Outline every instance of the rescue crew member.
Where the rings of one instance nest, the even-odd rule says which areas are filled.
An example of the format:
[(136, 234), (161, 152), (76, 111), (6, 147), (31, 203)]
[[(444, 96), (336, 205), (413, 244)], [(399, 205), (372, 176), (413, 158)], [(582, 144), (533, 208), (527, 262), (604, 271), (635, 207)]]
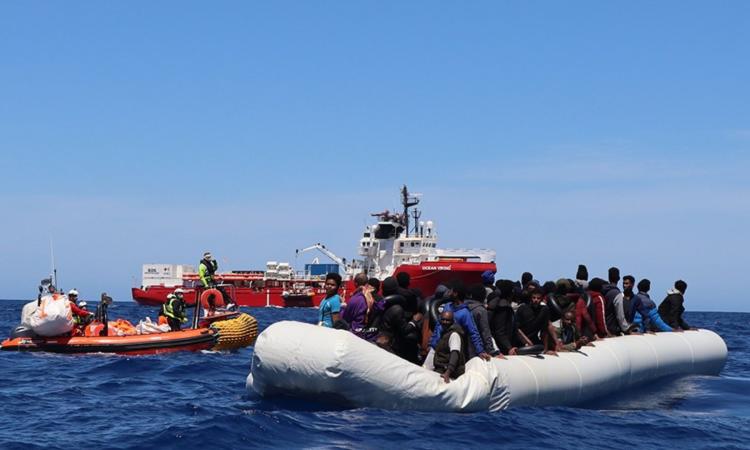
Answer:
[(199, 276), (204, 288), (208, 289), (215, 287), (214, 275), (218, 267), (217, 261), (213, 259), (210, 252), (205, 252), (202, 259), (199, 264)]
[(181, 324), (187, 322), (187, 317), (185, 313), (185, 306), (184, 299), (181, 292), (177, 293), (172, 293), (167, 296), (167, 301), (162, 306), (160, 313), (160, 315), (165, 316), (172, 331), (179, 331), (181, 327)]
[[(82, 307), (78, 304), (78, 298), (79, 294), (76, 289), (71, 289), (67, 295), (70, 305), (73, 316), (73, 320), (76, 326), (79, 326), (84, 324), (93, 318), (93, 314)], [(86, 303), (81, 301), (81, 305), (85, 307)]]
[(223, 299), (227, 309), (235, 309), (236, 307), (233, 301), (221, 286), (217, 286), (214, 276), (218, 268), (218, 264), (210, 252), (205, 252), (202, 259), (199, 264), (199, 277), (204, 288), (206, 289), (215, 288), (219, 290), (222, 294)]

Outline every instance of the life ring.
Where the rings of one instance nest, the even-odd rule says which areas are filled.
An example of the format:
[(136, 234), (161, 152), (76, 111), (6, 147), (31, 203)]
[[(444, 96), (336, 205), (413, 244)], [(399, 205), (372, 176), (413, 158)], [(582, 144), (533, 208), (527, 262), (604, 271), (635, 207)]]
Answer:
[(437, 324), (435, 326), (440, 323), (440, 307), (443, 305), (452, 301), (450, 297), (442, 297), (444, 298), (437, 299), (431, 302), (429, 306), (429, 311), (431, 323)]
[[(200, 297), (200, 301), (203, 308), (211, 310), (221, 307), (225, 306), (222, 292), (217, 289), (208, 289), (203, 292)], [(214, 300), (210, 300), (212, 296)]]

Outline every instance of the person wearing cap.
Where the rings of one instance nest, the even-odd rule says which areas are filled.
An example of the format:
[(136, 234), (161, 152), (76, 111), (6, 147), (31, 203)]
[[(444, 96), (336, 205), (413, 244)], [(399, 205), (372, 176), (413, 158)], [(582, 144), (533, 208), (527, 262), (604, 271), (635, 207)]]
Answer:
[[(88, 319), (93, 318), (92, 313), (83, 308), (78, 305), (78, 298), (79, 294), (76, 289), (71, 289), (67, 295), (70, 305), (73, 316), (73, 320), (76, 326), (83, 325)], [(81, 303), (85, 306), (85, 301)]]
[(185, 305), (182, 293), (177, 294), (175, 293), (170, 293), (167, 297), (167, 301), (162, 306), (159, 315), (166, 317), (168, 323), (170, 327), (171, 331), (179, 331), (181, 328), (181, 324), (187, 322), (187, 316), (185, 312)]
[(215, 286), (214, 275), (218, 268), (218, 264), (216, 260), (214, 260), (210, 252), (205, 252), (202, 259), (199, 264), (199, 276), (204, 288), (211, 288)]
[(215, 288), (221, 292), (225, 304), (228, 309), (235, 309), (236, 306), (230, 296), (225, 291), (223, 287), (217, 285), (215, 278), (215, 274), (218, 269), (218, 264), (210, 252), (205, 252), (202, 259), (199, 264), (199, 277), (204, 288), (206, 289)]

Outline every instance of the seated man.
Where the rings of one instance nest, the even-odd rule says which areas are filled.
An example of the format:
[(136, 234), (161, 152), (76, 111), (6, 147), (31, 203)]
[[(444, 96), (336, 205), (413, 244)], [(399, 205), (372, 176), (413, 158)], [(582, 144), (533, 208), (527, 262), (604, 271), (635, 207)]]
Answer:
[(445, 311), (441, 314), (439, 326), (442, 332), (435, 348), (433, 361), (434, 371), (440, 373), (445, 383), (449, 383), (450, 379), (455, 379), (464, 373), (464, 369), (466, 359), (464, 350), (466, 342), (463, 328), (454, 322), (454, 314), (450, 311)]
[[(93, 314), (83, 307), (78, 304), (78, 297), (79, 293), (75, 288), (69, 291), (67, 296), (69, 300), (75, 326), (80, 326), (91, 321), (93, 318)], [(81, 303), (85, 306), (85, 302)]]
[(557, 331), (558, 337), (562, 343), (562, 347), (561, 351), (576, 351), (588, 343), (588, 338), (581, 336), (579, 331), (576, 326), (576, 316), (574, 311), (568, 310), (562, 317)]
[(671, 327), (676, 330), (688, 330), (692, 328), (687, 324), (683, 318), (683, 314), (685, 310), (684, 305), (684, 295), (688, 285), (683, 280), (679, 280), (674, 283), (674, 288), (669, 290), (667, 296), (659, 306), (658, 311), (660, 317)]
[(520, 339), (522, 345), (534, 345), (545, 344), (545, 350), (549, 350), (547, 343), (549, 319), (549, 308), (541, 303), (544, 298), (544, 294), (541, 290), (537, 289), (530, 293), (530, 302), (522, 304), (518, 309), (516, 313), (516, 320), (518, 324), (518, 332)]
[(633, 319), (632, 323), (637, 324), (642, 332), (659, 331), (672, 331), (671, 327), (663, 321), (658, 312), (655, 304), (648, 294), (651, 284), (649, 279), (641, 279), (637, 285), (638, 293), (633, 297), (632, 306)]

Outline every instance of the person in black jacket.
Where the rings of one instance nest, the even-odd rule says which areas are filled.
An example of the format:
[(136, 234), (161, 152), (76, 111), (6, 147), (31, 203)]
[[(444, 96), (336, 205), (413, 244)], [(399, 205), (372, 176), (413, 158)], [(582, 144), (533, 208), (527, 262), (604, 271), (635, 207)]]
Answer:
[[(383, 312), (380, 318), (378, 327), (380, 335), (375, 342), (406, 360), (417, 364), (419, 360), (418, 346), (419, 338), (419, 322), (422, 318), (421, 314), (414, 315), (405, 309), (404, 305), (406, 301), (398, 292), (398, 284), (395, 278), (389, 277), (382, 281), (382, 291), (385, 303)], [(387, 347), (383, 343), (388, 341)]]
[(492, 335), (501, 352), (506, 355), (515, 355), (517, 350), (516, 346), (512, 343), (515, 338), (515, 330), (514, 313), (511, 301), (515, 285), (514, 281), (508, 280), (499, 280), (496, 284), (496, 290), (488, 296), (488, 303), (487, 308), (489, 316), (489, 322)]
[(403, 308), (407, 311), (413, 313), (411, 314), (418, 312), (419, 300), (417, 293), (412, 289), (410, 287), (410, 275), (405, 272), (401, 272), (396, 275), (396, 280), (398, 284), (397, 293), (403, 297), (405, 301)]
[[(480, 334), (485, 351), (492, 356), (497, 356), (502, 353), (495, 347), (489, 322), (488, 313), (485, 301), (487, 296), (487, 292), (483, 284), (474, 284), (469, 289), (469, 297), (465, 302), (470, 312)], [(476, 355), (469, 353), (469, 358)]]
[(685, 310), (684, 305), (684, 295), (687, 288), (687, 284), (684, 280), (679, 280), (674, 283), (674, 288), (669, 290), (667, 296), (659, 306), (658, 309), (659, 316), (664, 320), (664, 322), (675, 330), (688, 330), (692, 328), (687, 324), (683, 318), (683, 314)]

